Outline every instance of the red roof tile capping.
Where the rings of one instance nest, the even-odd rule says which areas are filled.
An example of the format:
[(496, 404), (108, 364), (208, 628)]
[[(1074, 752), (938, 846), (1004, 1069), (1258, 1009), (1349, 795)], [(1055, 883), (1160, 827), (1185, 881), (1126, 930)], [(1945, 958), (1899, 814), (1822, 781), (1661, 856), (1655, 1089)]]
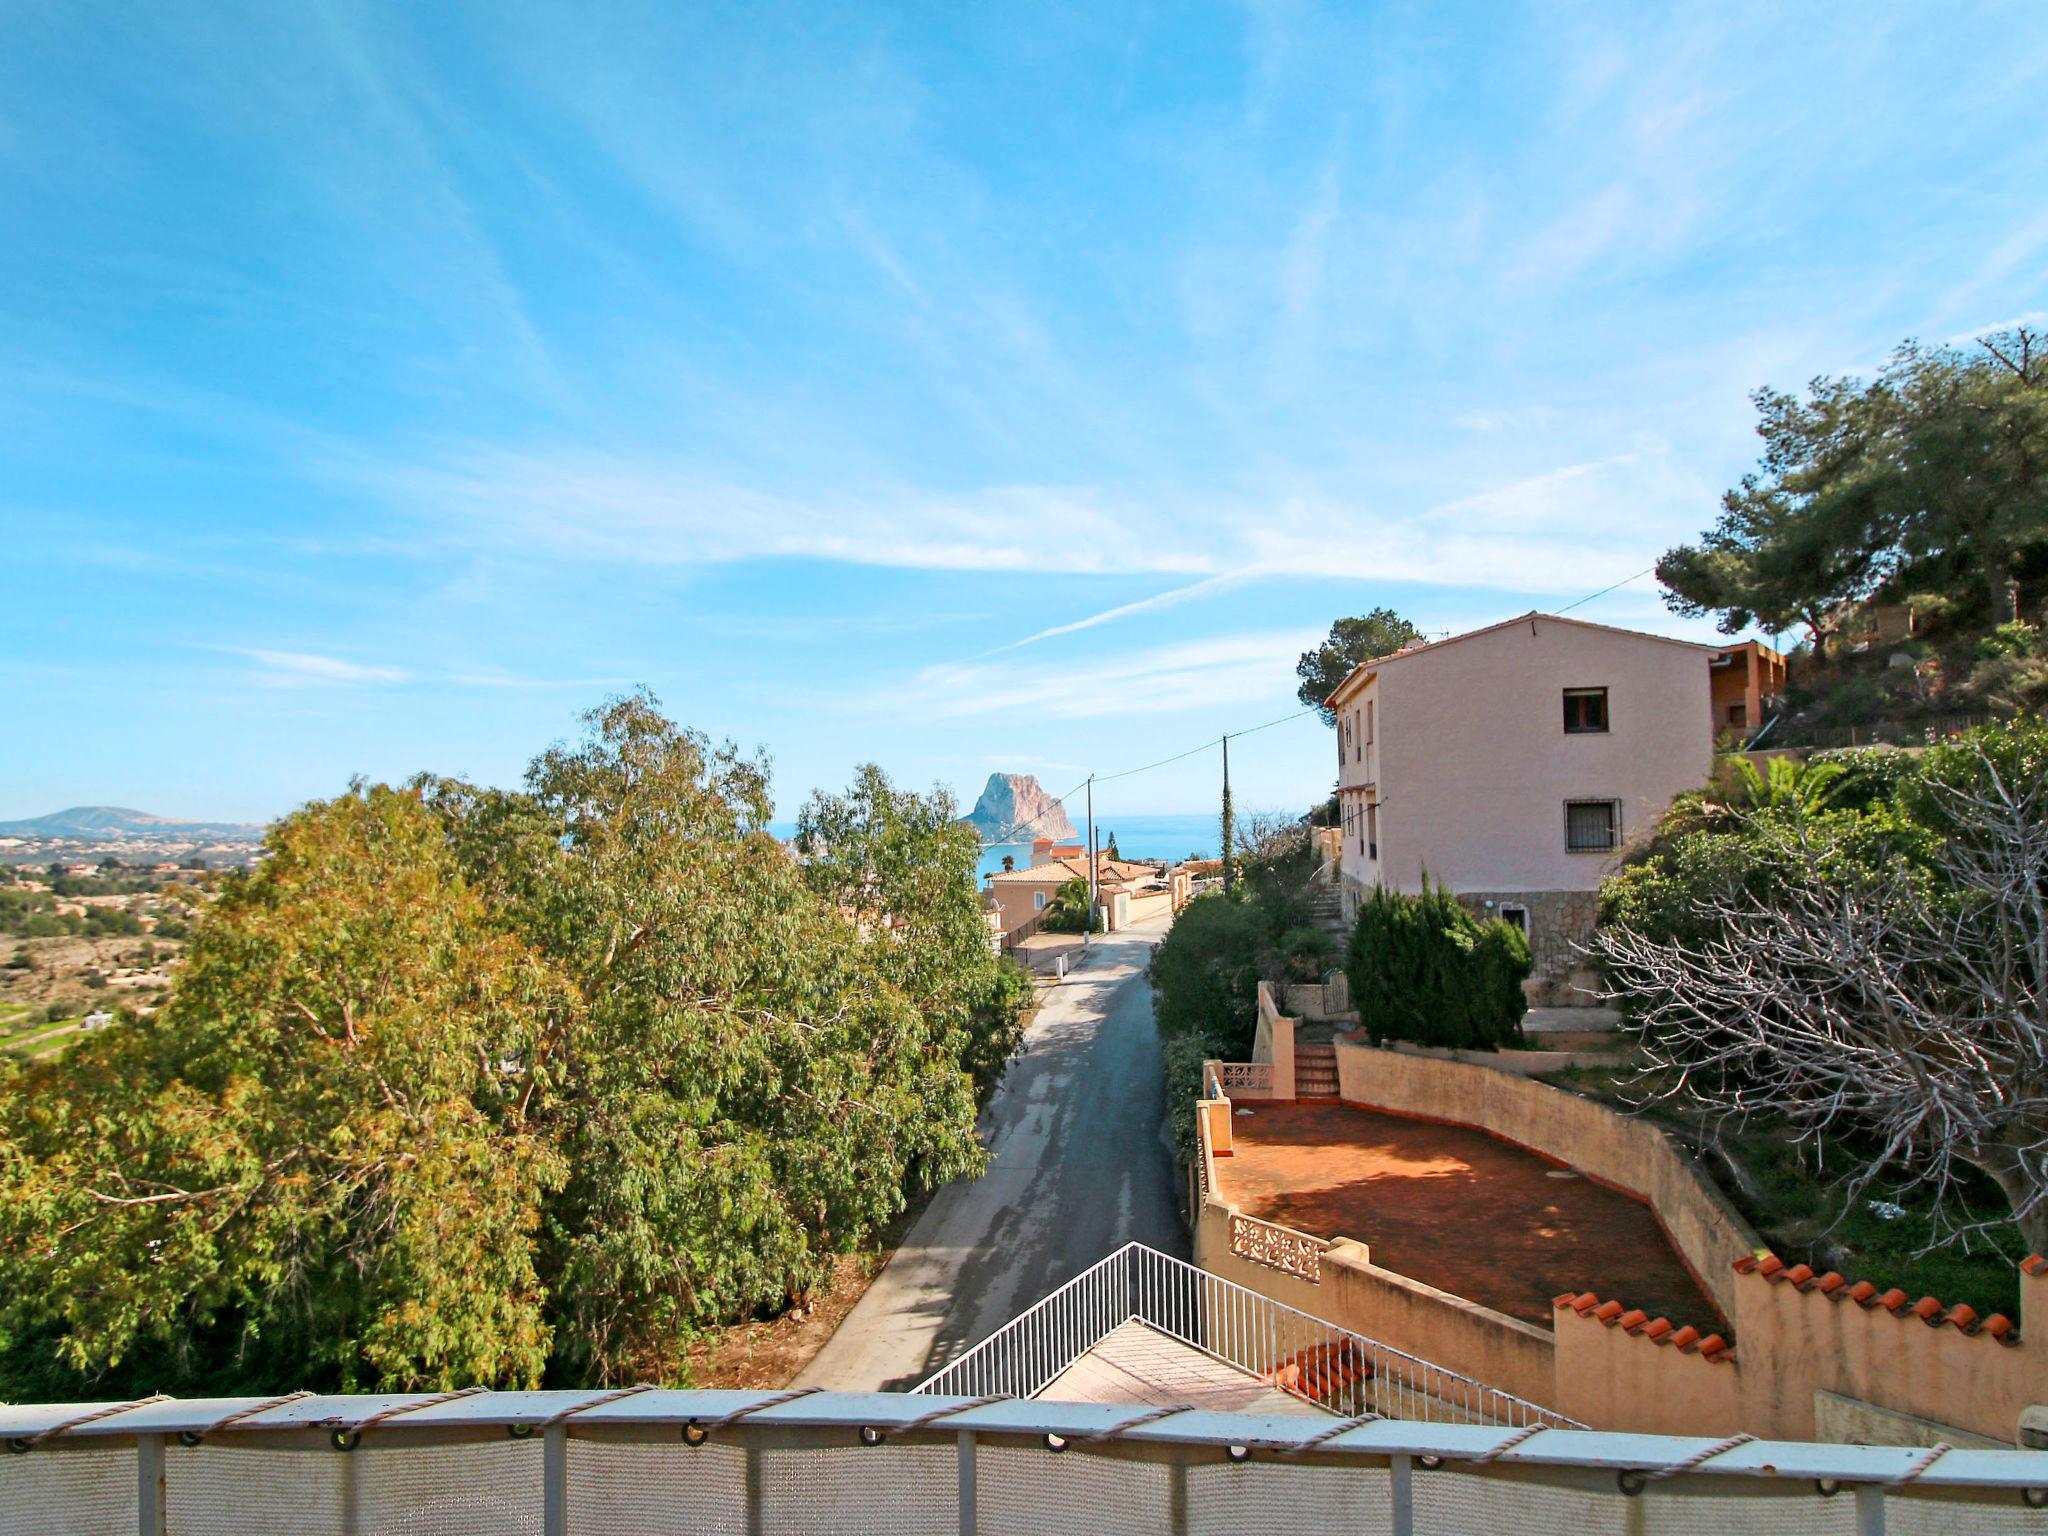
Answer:
[[(1967, 1335), (1986, 1334), (2001, 1344), (2018, 1344), (2015, 1322), (1999, 1312), (1984, 1318), (1966, 1303), (1945, 1309), (1936, 1297), (1928, 1296), (1911, 1302), (1906, 1291), (1895, 1287), (1881, 1292), (1867, 1279), (1849, 1284), (1835, 1271), (1816, 1277), (1809, 1265), (1786, 1266), (1774, 1255), (1736, 1259), (1732, 1266), (1738, 1274), (1754, 1274), (1773, 1283), (1790, 1283), (1800, 1291), (1817, 1290), (1838, 1304), (1844, 1298), (1866, 1309), (1881, 1307), (1898, 1317), (1914, 1317), (1931, 1327), (1952, 1326)], [(2031, 1278), (2048, 1273), (2048, 1258), (2033, 1254), (2021, 1262), (2020, 1269)]]
[(1695, 1354), (1712, 1363), (1733, 1362), (1738, 1352), (1719, 1334), (1703, 1336), (1697, 1328), (1690, 1326), (1676, 1327), (1666, 1318), (1651, 1319), (1642, 1309), (1627, 1309), (1617, 1300), (1602, 1301), (1594, 1292), (1566, 1293), (1552, 1299), (1556, 1310), (1570, 1309), (1580, 1316), (1589, 1316), (1609, 1327), (1618, 1327), (1627, 1333), (1658, 1345), (1675, 1347), (1682, 1353)]

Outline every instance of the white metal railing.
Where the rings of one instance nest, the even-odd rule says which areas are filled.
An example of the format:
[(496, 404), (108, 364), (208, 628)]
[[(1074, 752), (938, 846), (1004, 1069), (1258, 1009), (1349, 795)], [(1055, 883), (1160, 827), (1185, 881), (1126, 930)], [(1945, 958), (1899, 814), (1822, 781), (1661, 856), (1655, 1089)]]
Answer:
[(1083, 1272), (914, 1388), (920, 1394), (1035, 1396), (1117, 1327), (1134, 1320), (1341, 1415), (1374, 1414), (1431, 1423), (1572, 1426), (1576, 1421), (1390, 1346), (1295, 1309), (1171, 1256), (1132, 1242)]
[(1869, 1446), (1380, 1421), (1346, 1425), (1316, 1416), (1258, 1416), (1134, 1406), (880, 1394), (552, 1391), (0, 1406), (0, 1490), (0, 1532), (106, 1536), (271, 1531), (347, 1536), (430, 1531), (437, 1536), (596, 1536), (625, 1531), (860, 1531), (971, 1536), (979, 1530), (1122, 1536), (1166, 1530), (1374, 1529), (1398, 1532), (1513, 1531), (1533, 1536), (1708, 1530), (1727, 1536), (1824, 1529), (1882, 1536), (1890, 1510), (1899, 1529), (1961, 1535), (2034, 1529), (2025, 1510), (2048, 1507), (2048, 1452)]

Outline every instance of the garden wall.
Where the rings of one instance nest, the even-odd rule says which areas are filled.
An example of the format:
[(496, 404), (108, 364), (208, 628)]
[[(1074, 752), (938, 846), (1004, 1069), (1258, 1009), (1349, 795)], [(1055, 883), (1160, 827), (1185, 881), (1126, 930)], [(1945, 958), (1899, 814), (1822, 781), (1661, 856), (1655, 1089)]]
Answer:
[(1475, 1127), (1551, 1158), (1644, 1201), (1661, 1222), (1674, 1247), (1722, 1312), (1719, 1319), (1673, 1319), (1707, 1328), (1734, 1317), (1734, 1260), (1755, 1255), (1761, 1245), (1756, 1235), (1720, 1193), (1654, 1125), (1618, 1113), (1590, 1100), (1492, 1068), (1342, 1042), (1336, 1048), (1341, 1098), (1362, 1107)]
[(1232, 1217), (1241, 1214), (1212, 1190), (1200, 1207), (1193, 1245), (1197, 1265), (1265, 1296), (1530, 1401), (1556, 1407), (1553, 1336), (1544, 1330), (1372, 1264), (1366, 1244), (1342, 1238), (1326, 1243), (1300, 1235), (1321, 1248), (1317, 1279), (1313, 1281), (1234, 1253), (1230, 1239)]

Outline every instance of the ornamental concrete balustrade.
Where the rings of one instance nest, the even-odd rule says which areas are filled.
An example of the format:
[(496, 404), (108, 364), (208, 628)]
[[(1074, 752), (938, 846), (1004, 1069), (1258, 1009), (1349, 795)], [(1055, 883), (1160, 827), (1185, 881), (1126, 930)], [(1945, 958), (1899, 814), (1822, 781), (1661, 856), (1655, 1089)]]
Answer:
[(1278, 1415), (955, 1396), (624, 1390), (0, 1406), (0, 1510), (0, 1536), (189, 1536), (288, 1531), (301, 1536), (617, 1536), (621, 1533), (886, 1533), (890, 1536), (1112, 1536), (1251, 1531), (1513, 1532), (1544, 1536), (1711, 1531), (1723, 1536), (1803, 1530), (1955, 1536), (2034, 1529), (2048, 1497), (2048, 1452), (1917, 1449)]

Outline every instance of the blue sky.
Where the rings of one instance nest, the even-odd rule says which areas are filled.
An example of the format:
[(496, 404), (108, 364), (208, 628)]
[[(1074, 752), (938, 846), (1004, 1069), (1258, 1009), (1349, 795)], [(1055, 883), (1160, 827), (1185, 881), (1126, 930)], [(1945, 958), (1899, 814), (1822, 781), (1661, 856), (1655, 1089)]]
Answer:
[[(101, 801), (180, 815), (263, 819), (346, 782), (431, 768), (505, 783), (604, 693), (644, 682), (685, 722), (771, 752), (784, 813), (864, 760), (972, 795), (993, 768), (1036, 772), (1053, 791), (1289, 711), (1294, 656), (1339, 614), (1388, 603), (1435, 631), (1563, 604), (1630, 575), (1703, 526), (1754, 455), (1749, 389), (1870, 367), (1903, 337), (1956, 338), (2048, 308), (2047, 19), (2037, 6), (1124, 5), (918, 6), (11, 4), (0, 55), (0, 681), (0, 818)], [(1311, 718), (1253, 736), (1232, 752), (1241, 804), (1303, 805), (1329, 785), (1327, 733)], [(1106, 789), (1107, 814), (1209, 809), (1213, 753)], [(1693, 636), (1642, 579), (1577, 612)]]

